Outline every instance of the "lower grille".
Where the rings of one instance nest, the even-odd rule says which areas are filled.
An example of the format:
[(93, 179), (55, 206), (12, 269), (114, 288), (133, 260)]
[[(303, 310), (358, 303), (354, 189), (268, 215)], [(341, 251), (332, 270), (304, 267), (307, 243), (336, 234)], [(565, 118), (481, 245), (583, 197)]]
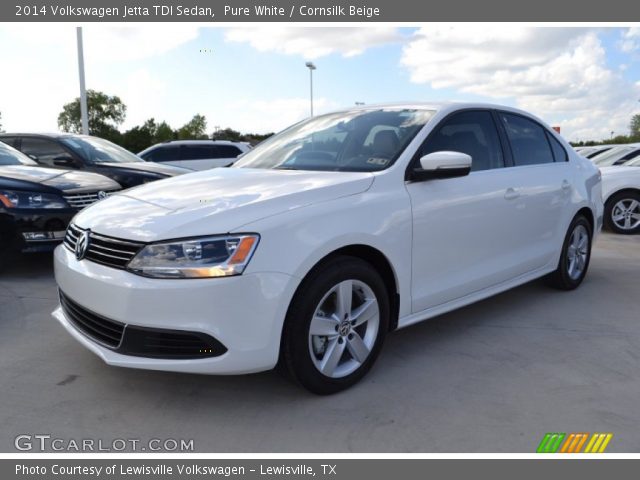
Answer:
[(119, 322), (107, 319), (88, 310), (82, 307), (61, 292), (59, 292), (61, 306), (67, 319), (80, 331), (98, 343), (106, 347), (113, 349), (117, 348), (121, 343), (124, 331), (125, 325)]
[[(89, 241), (86, 253), (84, 258), (88, 260), (114, 268), (120, 269), (124, 269), (129, 262), (141, 249), (144, 245), (143, 243), (117, 239), (89, 232)], [(85, 230), (81, 229), (73, 224), (69, 224), (64, 241), (65, 247), (72, 252), (75, 252), (77, 242), (80, 235), (84, 234)]]
[(85, 335), (97, 343), (118, 353), (126, 355), (162, 359), (193, 359), (214, 357), (222, 355), (227, 352), (227, 348), (220, 342), (209, 335), (199, 332), (142, 327), (123, 323), (108, 319), (81, 306), (59, 291), (60, 303), (65, 316), (73, 326)]
[(82, 209), (88, 206), (117, 192), (119, 190), (112, 190), (110, 191), (102, 191), (86, 193), (82, 193), (63, 195), (63, 197), (72, 208)]

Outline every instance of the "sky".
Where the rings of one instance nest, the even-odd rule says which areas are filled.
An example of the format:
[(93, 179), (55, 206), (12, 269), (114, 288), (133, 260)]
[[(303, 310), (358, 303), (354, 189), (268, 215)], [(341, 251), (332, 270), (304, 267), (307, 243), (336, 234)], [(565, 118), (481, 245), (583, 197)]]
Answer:
[[(178, 128), (197, 113), (205, 115), (211, 132), (217, 127), (256, 133), (276, 132), (309, 115), (309, 72), (304, 62), (314, 61), (314, 113), (320, 113), (354, 105), (402, 101), (485, 101), (519, 107), (536, 114), (550, 124), (561, 126), (563, 136), (572, 141), (608, 138), (613, 134), (627, 134), (631, 116), (640, 112), (640, 28), (533, 27), (515, 24), (425, 24), (414, 29), (388, 26), (339, 27), (307, 27), (275, 25), (223, 28), (181, 24), (159, 24), (144, 26), (85, 25), (84, 42), (87, 87), (120, 97), (127, 106), (127, 118), (121, 129), (131, 128), (152, 117)], [(55, 131), (62, 106), (79, 95), (75, 26), (68, 24), (0, 24), (0, 110), (5, 131)]]

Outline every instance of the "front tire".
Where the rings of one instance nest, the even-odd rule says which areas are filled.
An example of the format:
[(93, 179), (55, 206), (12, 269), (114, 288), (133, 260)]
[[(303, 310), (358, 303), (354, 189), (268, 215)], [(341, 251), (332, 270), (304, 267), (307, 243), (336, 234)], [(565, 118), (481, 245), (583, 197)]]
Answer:
[(624, 234), (636, 234), (640, 233), (640, 193), (632, 191), (618, 193), (612, 196), (607, 202), (605, 206), (605, 220), (607, 228), (615, 233)]
[(553, 287), (564, 290), (572, 290), (578, 287), (582, 282), (588, 269), (591, 253), (592, 230), (591, 225), (583, 215), (578, 215), (573, 220), (569, 227), (562, 247), (562, 251), (557, 269), (547, 277), (548, 283)]
[(281, 361), (294, 379), (311, 392), (323, 395), (335, 393), (350, 387), (356, 383), (368, 372), (378, 356), (388, 329), (390, 314), (390, 301), (384, 282), (379, 274), (369, 263), (355, 257), (341, 256), (333, 258), (312, 271), (302, 283), (290, 305), (283, 332)]

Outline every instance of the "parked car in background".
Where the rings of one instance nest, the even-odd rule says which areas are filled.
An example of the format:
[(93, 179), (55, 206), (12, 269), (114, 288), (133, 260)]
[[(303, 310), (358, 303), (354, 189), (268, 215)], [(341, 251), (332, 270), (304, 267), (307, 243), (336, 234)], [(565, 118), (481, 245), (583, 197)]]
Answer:
[(147, 162), (125, 149), (109, 141), (96, 137), (64, 133), (46, 134), (3, 133), (0, 137), (0, 141), (10, 145), (27, 155), (40, 165), (52, 168), (74, 169), (97, 173), (110, 177), (124, 188), (128, 188), (152, 181), (187, 173), (189, 170), (171, 166)]
[(640, 234), (640, 157), (621, 166), (601, 167), (602, 179), (603, 199), (605, 203), (605, 226), (616, 233), (627, 234)]
[(631, 153), (638, 148), (639, 144), (627, 144), (616, 146), (591, 158), (590, 160), (599, 167), (604, 167), (614, 165), (621, 161), (627, 155)]
[[(363, 377), (374, 363), (387, 333), (482, 299), (545, 275), (555, 287), (568, 290), (578, 287), (587, 273), (592, 242), (603, 222), (600, 171), (543, 122), (521, 110), (494, 105), (457, 103), (369, 106), (312, 117), (268, 138), (229, 168), (200, 172), (148, 185), (112, 197), (78, 214), (55, 255), (55, 273), (60, 292), (60, 305), (53, 314), (72, 336), (112, 366), (213, 374), (237, 374), (272, 369), (279, 360), (292, 377), (314, 393), (327, 394), (347, 388)], [(117, 251), (113, 259), (100, 256), (104, 247)]]
[(576, 149), (576, 151), (586, 158), (590, 159), (597, 155), (598, 155), (611, 149), (617, 145), (598, 145), (600, 146), (584, 147), (579, 148), (581, 149)]
[(232, 165), (240, 155), (251, 149), (245, 142), (237, 142), (213, 140), (177, 140), (154, 145), (142, 151), (137, 155), (148, 161), (177, 166), (195, 170), (204, 170), (219, 167), (226, 167)]
[(121, 189), (116, 182), (106, 177), (93, 173), (44, 168), (10, 146), (0, 142), (0, 261), (16, 251), (30, 252), (51, 250), (62, 241), (69, 221), (79, 210)]

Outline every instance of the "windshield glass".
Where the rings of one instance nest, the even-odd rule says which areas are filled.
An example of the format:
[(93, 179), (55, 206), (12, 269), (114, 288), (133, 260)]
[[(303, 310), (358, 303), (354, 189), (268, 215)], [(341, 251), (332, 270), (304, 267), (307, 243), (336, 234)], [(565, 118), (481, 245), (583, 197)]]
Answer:
[(619, 146), (621, 147), (616, 147), (603, 153), (593, 157), (591, 159), (596, 165), (601, 166), (608, 166), (612, 165), (625, 154), (637, 147), (633, 146)]
[(37, 166), (38, 164), (22, 153), (12, 147), (0, 142), (0, 166), (15, 165), (22, 165)]
[(365, 172), (382, 170), (390, 166), (399, 156), (413, 138), (435, 113), (431, 110), (381, 108), (374, 110), (359, 110), (328, 114), (312, 118), (299, 123), (268, 139), (247, 153), (234, 164), (232, 168), (250, 168), (337, 171), (354, 171)]
[(95, 137), (63, 137), (60, 141), (70, 148), (78, 155), (90, 163), (120, 163), (143, 162), (142, 159), (125, 149), (113, 143), (103, 139)]

